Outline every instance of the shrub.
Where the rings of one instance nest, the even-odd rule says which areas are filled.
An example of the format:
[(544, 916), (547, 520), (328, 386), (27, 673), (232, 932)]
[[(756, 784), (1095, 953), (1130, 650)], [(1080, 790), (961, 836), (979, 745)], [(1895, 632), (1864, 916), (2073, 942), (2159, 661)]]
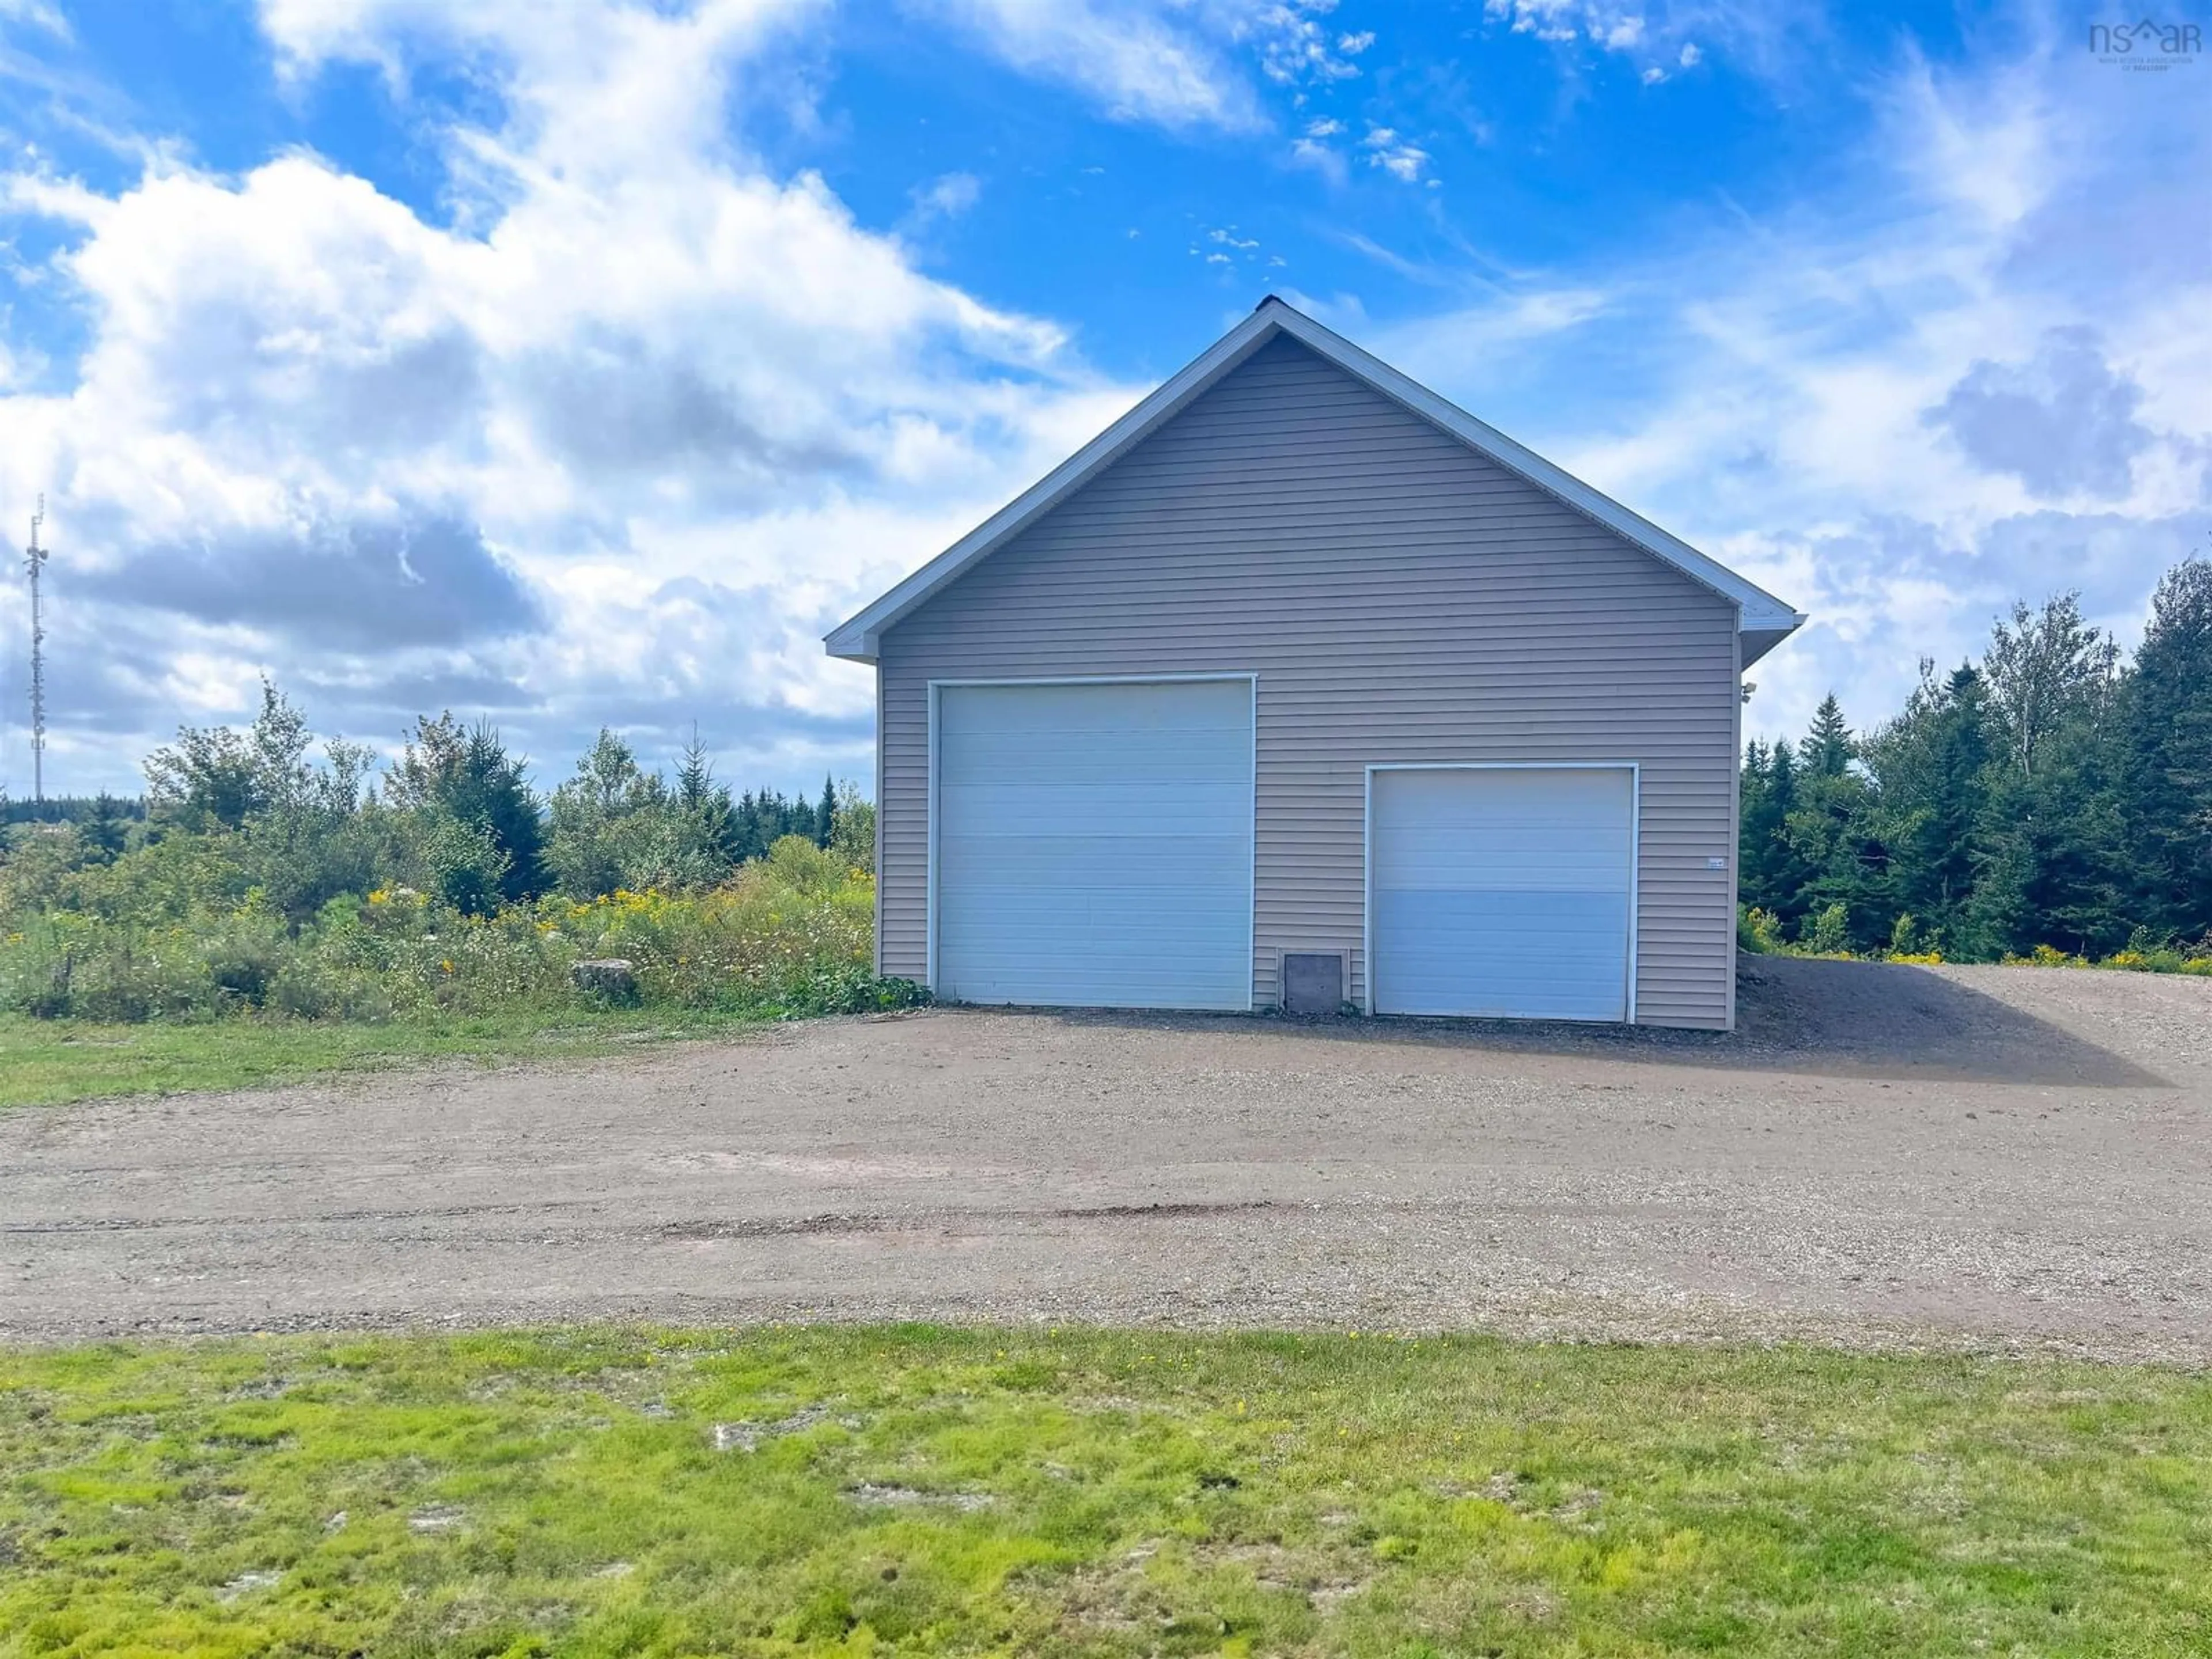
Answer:
[(1850, 954), (1849, 916), (1845, 905), (1838, 901), (1808, 916), (1801, 935), (1801, 941), (1811, 953), (1825, 956), (1844, 956)]
[(910, 1006), (924, 994), (908, 981), (878, 980), (872, 970), (873, 881), (802, 838), (790, 836), (719, 887), (691, 894), (621, 890), (584, 903), (556, 898), (474, 915), (435, 893), (405, 886), (379, 887), (362, 897), (337, 896), (295, 927), (251, 889), (234, 904), (205, 904), (182, 919), (145, 920), (167, 908), (167, 901), (49, 912), (31, 919), (0, 939), (0, 1007), (41, 1017), (131, 1021), (258, 1013), (270, 1018), (380, 1019), (537, 1006), (553, 1011), (574, 1006), (568, 968), (581, 957), (623, 957), (634, 963), (645, 1005), (780, 1016)]
[(2004, 958), (2006, 965), (2051, 967), (2087, 967), (2091, 964), (2083, 957), (2074, 956), (2047, 944), (2038, 944), (2027, 956), (2009, 956)]
[(1740, 908), (1737, 927), (1737, 948), (1749, 953), (1773, 955), (1786, 953), (1790, 948), (1783, 938), (1780, 920), (1771, 912), (1753, 907)]

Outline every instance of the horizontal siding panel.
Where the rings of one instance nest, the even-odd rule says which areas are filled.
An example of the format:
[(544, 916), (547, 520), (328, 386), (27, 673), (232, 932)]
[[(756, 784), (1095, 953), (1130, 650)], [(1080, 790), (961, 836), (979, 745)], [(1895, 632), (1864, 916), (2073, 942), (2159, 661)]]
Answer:
[[(1316, 594), (1273, 620), (1272, 633), (1303, 640), (1313, 649), (1388, 661), (1399, 657), (1438, 675), (1450, 665), (1436, 660), (1440, 652), (1467, 659), (1511, 642), (1520, 633), (1510, 619), (1532, 609), (1574, 606), (1585, 629), (1639, 629), (1621, 641), (1624, 653), (1674, 660), (1646, 630), (1670, 622), (1695, 628), (1702, 620), (1695, 610), (1641, 606), (1626, 594), (1616, 603), (1583, 602), (1567, 592), (1544, 596), (1468, 593), (1459, 596), (1463, 609), (1455, 625), (1407, 623), (1409, 608), (1433, 601), (1436, 584), (1413, 585), (1395, 591)], [(1203, 608), (1233, 609), (1249, 596), (1249, 589), (1190, 593), (1173, 580), (1152, 582), (1154, 605), (1177, 608), (1158, 620), (1158, 631), (1200, 643), (1220, 638), (1196, 613)], [(1063, 641), (1085, 641), (1105, 651), (1129, 649), (1128, 623), (1145, 620), (1141, 609), (1128, 608), (1125, 588), (1108, 590), (1117, 610), (1099, 610), (1060, 634)], [(1013, 601), (998, 608), (994, 620), (1001, 627), (1054, 629), (1054, 605)], [(1005, 653), (970, 647), (962, 654), (977, 660), (999, 660)], [(1069, 603), (1082, 603), (1090, 596), (1071, 592)], [(1523, 665), (1532, 671), (1545, 667), (1538, 659)]]
[(879, 953), (884, 972), (926, 975), (929, 681), (937, 679), (1248, 672), (1259, 675), (1254, 973), (1258, 1000), (1273, 1002), (1279, 954), (1304, 949), (1350, 952), (1355, 997), (1364, 996), (1365, 766), (1376, 763), (1447, 760), (1632, 760), (1640, 763), (1638, 1012), (1643, 1021), (1717, 1029), (1729, 1020), (1733, 959), (1730, 872), (1705, 866), (1732, 853), (1736, 722), (1733, 610), (1718, 597), (1288, 341), (1279, 337), (1073, 497), (883, 635), (879, 661)]

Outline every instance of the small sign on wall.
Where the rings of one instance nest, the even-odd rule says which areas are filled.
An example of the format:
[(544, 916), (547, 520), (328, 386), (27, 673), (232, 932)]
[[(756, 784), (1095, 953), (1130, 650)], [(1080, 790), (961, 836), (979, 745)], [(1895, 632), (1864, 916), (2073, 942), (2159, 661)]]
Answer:
[(1709, 856), (1705, 861), (1705, 867), (1710, 871), (1724, 871), (1727, 867), (1727, 860), (1723, 856)]

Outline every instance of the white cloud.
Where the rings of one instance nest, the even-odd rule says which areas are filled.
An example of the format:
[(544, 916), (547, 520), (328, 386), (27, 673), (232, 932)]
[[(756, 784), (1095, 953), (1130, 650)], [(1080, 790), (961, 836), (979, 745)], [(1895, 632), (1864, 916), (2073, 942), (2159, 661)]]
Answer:
[(1431, 158), (1428, 152), (1403, 139), (1394, 128), (1372, 125), (1362, 143), (1370, 165), (1384, 171), (1404, 183), (1420, 182)]
[(1585, 287), (1540, 287), (1493, 295), (1460, 310), (1429, 317), (1379, 337), (1377, 347), (1395, 360), (1419, 363), (1419, 374), (1443, 381), (1466, 382), (1491, 377), (1499, 355), (1545, 345), (1555, 336), (1565, 334), (1605, 317), (1621, 302), (1601, 289)]
[[(720, 3), (678, 15), (603, 5), (441, 7), (402, 0), (271, 0), (266, 26), (291, 75), (304, 81), (331, 54), (380, 64), (403, 85), (416, 63), (459, 45), (501, 99), (498, 126), (446, 132), (469, 211), (448, 228), (310, 155), (283, 155), (234, 177), (160, 164), (112, 194), (34, 173), (4, 180), (4, 208), (60, 224), (70, 240), (50, 274), (82, 302), (89, 340), (66, 391), (0, 392), (0, 501), (52, 491), (58, 700), (74, 710), (58, 756), (87, 781), (125, 783), (136, 757), (173, 721), (235, 713), (265, 666), (335, 726), (389, 740), (413, 707), (489, 710), (551, 760), (601, 720), (672, 734), (695, 716), (747, 767), (862, 772), (869, 697), (865, 676), (820, 656), (821, 629), (955, 537), (1111, 418), (1132, 395), (1086, 373), (1051, 323), (995, 308), (916, 270), (899, 240), (864, 229), (817, 176), (774, 177), (732, 146), (722, 114), (775, 35), (772, 8)], [(923, 192), (946, 211), (973, 197), (956, 174)]]
[(49, 0), (0, 0), (0, 22), (16, 22), (42, 30), (51, 34), (65, 39), (71, 35), (69, 25), (59, 8)]
[(957, 217), (972, 209), (981, 198), (981, 181), (972, 173), (957, 171), (945, 173), (909, 193), (913, 207), (908, 217), (909, 225), (919, 226), (936, 219)]
[(1342, 184), (1348, 176), (1348, 167), (1343, 153), (1325, 142), (1311, 137), (1300, 137), (1291, 143), (1289, 158), (1292, 165), (1310, 168), (1319, 173), (1334, 183)]
[(1349, 59), (1371, 40), (1371, 36), (1358, 47), (1340, 46), (1333, 52), (1328, 31), (1319, 19), (1334, 9), (1335, 0), (1273, 0), (1251, 9), (1249, 16), (1236, 24), (1237, 33), (1256, 38), (1262, 71), (1271, 79), (1287, 85), (1310, 81), (1326, 82), (1357, 77), (1360, 71)]
[(2172, 237), (2172, 202), (2212, 167), (2212, 136), (2191, 99), (2148, 92), (2035, 38), (1968, 70), (1938, 70), (1907, 54), (1876, 93), (1880, 125), (1841, 173), (1851, 184), (1755, 218), (1734, 211), (1666, 251), (1405, 326), (1384, 338), (1385, 356), (1813, 614), (1814, 625), (1760, 665), (1747, 730), (1797, 729), (1831, 684), (1861, 721), (1895, 709), (1923, 652), (1948, 662), (1980, 646), (1990, 616), (2012, 599), (2080, 586), (2095, 618), (2130, 635), (2162, 568), (2212, 543), (2212, 271)]
[(1343, 33), (1337, 41), (1338, 50), (1347, 56), (1357, 56), (1363, 53), (1372, 46), (1376, 37), (1372, 30)]
[(1323, 118), (1310, 121), (1305, 129), (1306, 137), (1315, 139), (1323, 139), (1341, 134), (1346, 131), (1344, 122), (1334, 118)]
[(1255, 130), (1268, 124), (1247, 64), (1266, 79), (1287, 87), (1345, 80), (1359, 75), (1350, 58), (1365, 47), (1332, 43), (1322, 20), (1334, 9), (1334, 0), (904, 0), (915, 15), (951, 25), (1002, 62), (1022, 73), (1079, 88), (1092, 95), (1113, 118), (1153, 123), (1171, 129)]
[(1577, 39), (1579, 32), (1576, 23), (1583, 9), (1578, 0), (1485, 0), (1485, 15), (1492, 20), (1508, 21), (1514, 33), (1528, 33), (1547, 42), (1565, 43)]
[(1620, 55), (1638, 64), (1642, 82), (1650, 86), (1669, 79), (1673, 70), (1695, 68), (1705, 58), (1705, 47), (1688, 37), (1695, 31), (1726, 41), (1737, 66), (1769, 79), (1782, 78), (1816, 58), (1826, 28), (1822, 7), (1770, 7), (1726, 0), (1646, 0), (1632, 6), (1619, 0), (1485, 0), (1485, 17), (1516, 33), (1559, 46)]
[(1115, 118), (1153, 122), (1171, 128), (1212, 126), (1233, 129), (1254, 127), (1261, 118), (1249, 84), (1223, 51), (1223, 43), (1173, 7), (1103, 7), (1090, 0), (912, 0), (917, 10), (960, 27), (992, 54), (1023, 73), (1062, 82), (1092, 94)]

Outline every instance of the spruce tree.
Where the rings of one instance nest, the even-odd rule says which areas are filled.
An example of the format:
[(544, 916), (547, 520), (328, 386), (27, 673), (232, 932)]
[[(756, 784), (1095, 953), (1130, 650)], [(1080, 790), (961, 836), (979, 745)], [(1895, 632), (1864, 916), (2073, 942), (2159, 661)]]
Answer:
[(1802, 884), (1788, 839), (1788, 817), (1796, 805), (1796, 770), (1788, 743), (1769, 745), (1755, 739), (1747, 745), (1741, 787), (1739, 896), (1741, 903), (1793, 921), (1797, 885)]
[(1948, 679), (1931, 734), (1927, 798), (1922, 802), (1907, 843), (1911, 888), (1899, 896), (1958, 953), (1972, 957), (1987, 954), (1978, 941), (1968, 938), (1967, 916), (1978, 868), (1986, 854), (1982, 842), (1986, 772), (1990, 760), (1986, 688), (1977, 670), (1963, 663)]
[(544, 824), (538, 799), (529, 781), (526, 760), (507, 752), (497, 727), (481, 720), (470, 732), (462, 758), (461, 785), (456, 798), (457, 815), (483, 829), (506, 864), (499, 880), (502, 901), (513, 902), (535, 896), (544, 887)]
[(826, 849), (830, 844), (834, 836), (836, 815), (836, 796), (834, 779), (826, 774), (824, 786), (814, 817), (814, 837), (817, 846)]
[(1793, 837), (1792, 818), (1801, 807), (1797, 769), (1788, 743), (1777, 743), (1771, 750), (1765, 781), (1764, 811), (1774, 828), (1763, 842), (1761, 884), (1769, 899), (1763, 906), (1787, 923), (1794, 923), (1805, 913), (1803, 890), (1810, 873)]
[(2192, 558), (2166, 574), (2154, 596), (2152, 614), (2122, 698), (2129, 825), (2136, 864), (2133, 881), (2143, 919), (2154, 931), (2189, 941), (2212, 933), (2212, 562)]
[(90, 817), (80, 828), (80, 836), (90, 862), (109, 864), (125, 849), (129, 829), (120, 802), (103, 789), (95, 799)]
[(1798, 746), (1803, 769), (1813, 776), (1831, 777), (1844, 775), (1856, 754), (1856, 747), (1835, 694), (1831, 690), (1817, 708), (1811, 729)]
[(1821, 702), (1808, 734), (1799, 743), (1800, 773), (1794, 781), (1799, 804), (1787, 814), (1787, 843), (1798, 875), (1792, 907), (1802, 936), (1810, 938), (1816, 925), (1824, 940), (1833, 938), (1836, 927), (1847, 925), (1851, 949), (1877, 949), (1887, 944), (1895, 908), (1892, 902), (1893, 857), (1875, 789), (1866, 774), (1850, 767), (1860, 751), (1832, 692)]
[(688, 826), (687, 833), (709, 863), (727, 866), (744, 861), (743, 832), (727, 787), (714, 777), (712, 765), (695, 724), (677, 776), (674, 804)]
[[(528, 780), (526, 761), (509, 754), (496, 727), (483, 720), (466, 729), (447, 710), (435, 719), (419, 717), (399, 758), (387, 773), (386, 794), (392, 805), (418, 812), (446, 815), (487, 836), (499, 856), (498, 898), (506, 903), (532, 897), (543, 890), (545, 830), (540, 802)], [(451, 848), (464, 842), (449, 837), (437, 844)]]

